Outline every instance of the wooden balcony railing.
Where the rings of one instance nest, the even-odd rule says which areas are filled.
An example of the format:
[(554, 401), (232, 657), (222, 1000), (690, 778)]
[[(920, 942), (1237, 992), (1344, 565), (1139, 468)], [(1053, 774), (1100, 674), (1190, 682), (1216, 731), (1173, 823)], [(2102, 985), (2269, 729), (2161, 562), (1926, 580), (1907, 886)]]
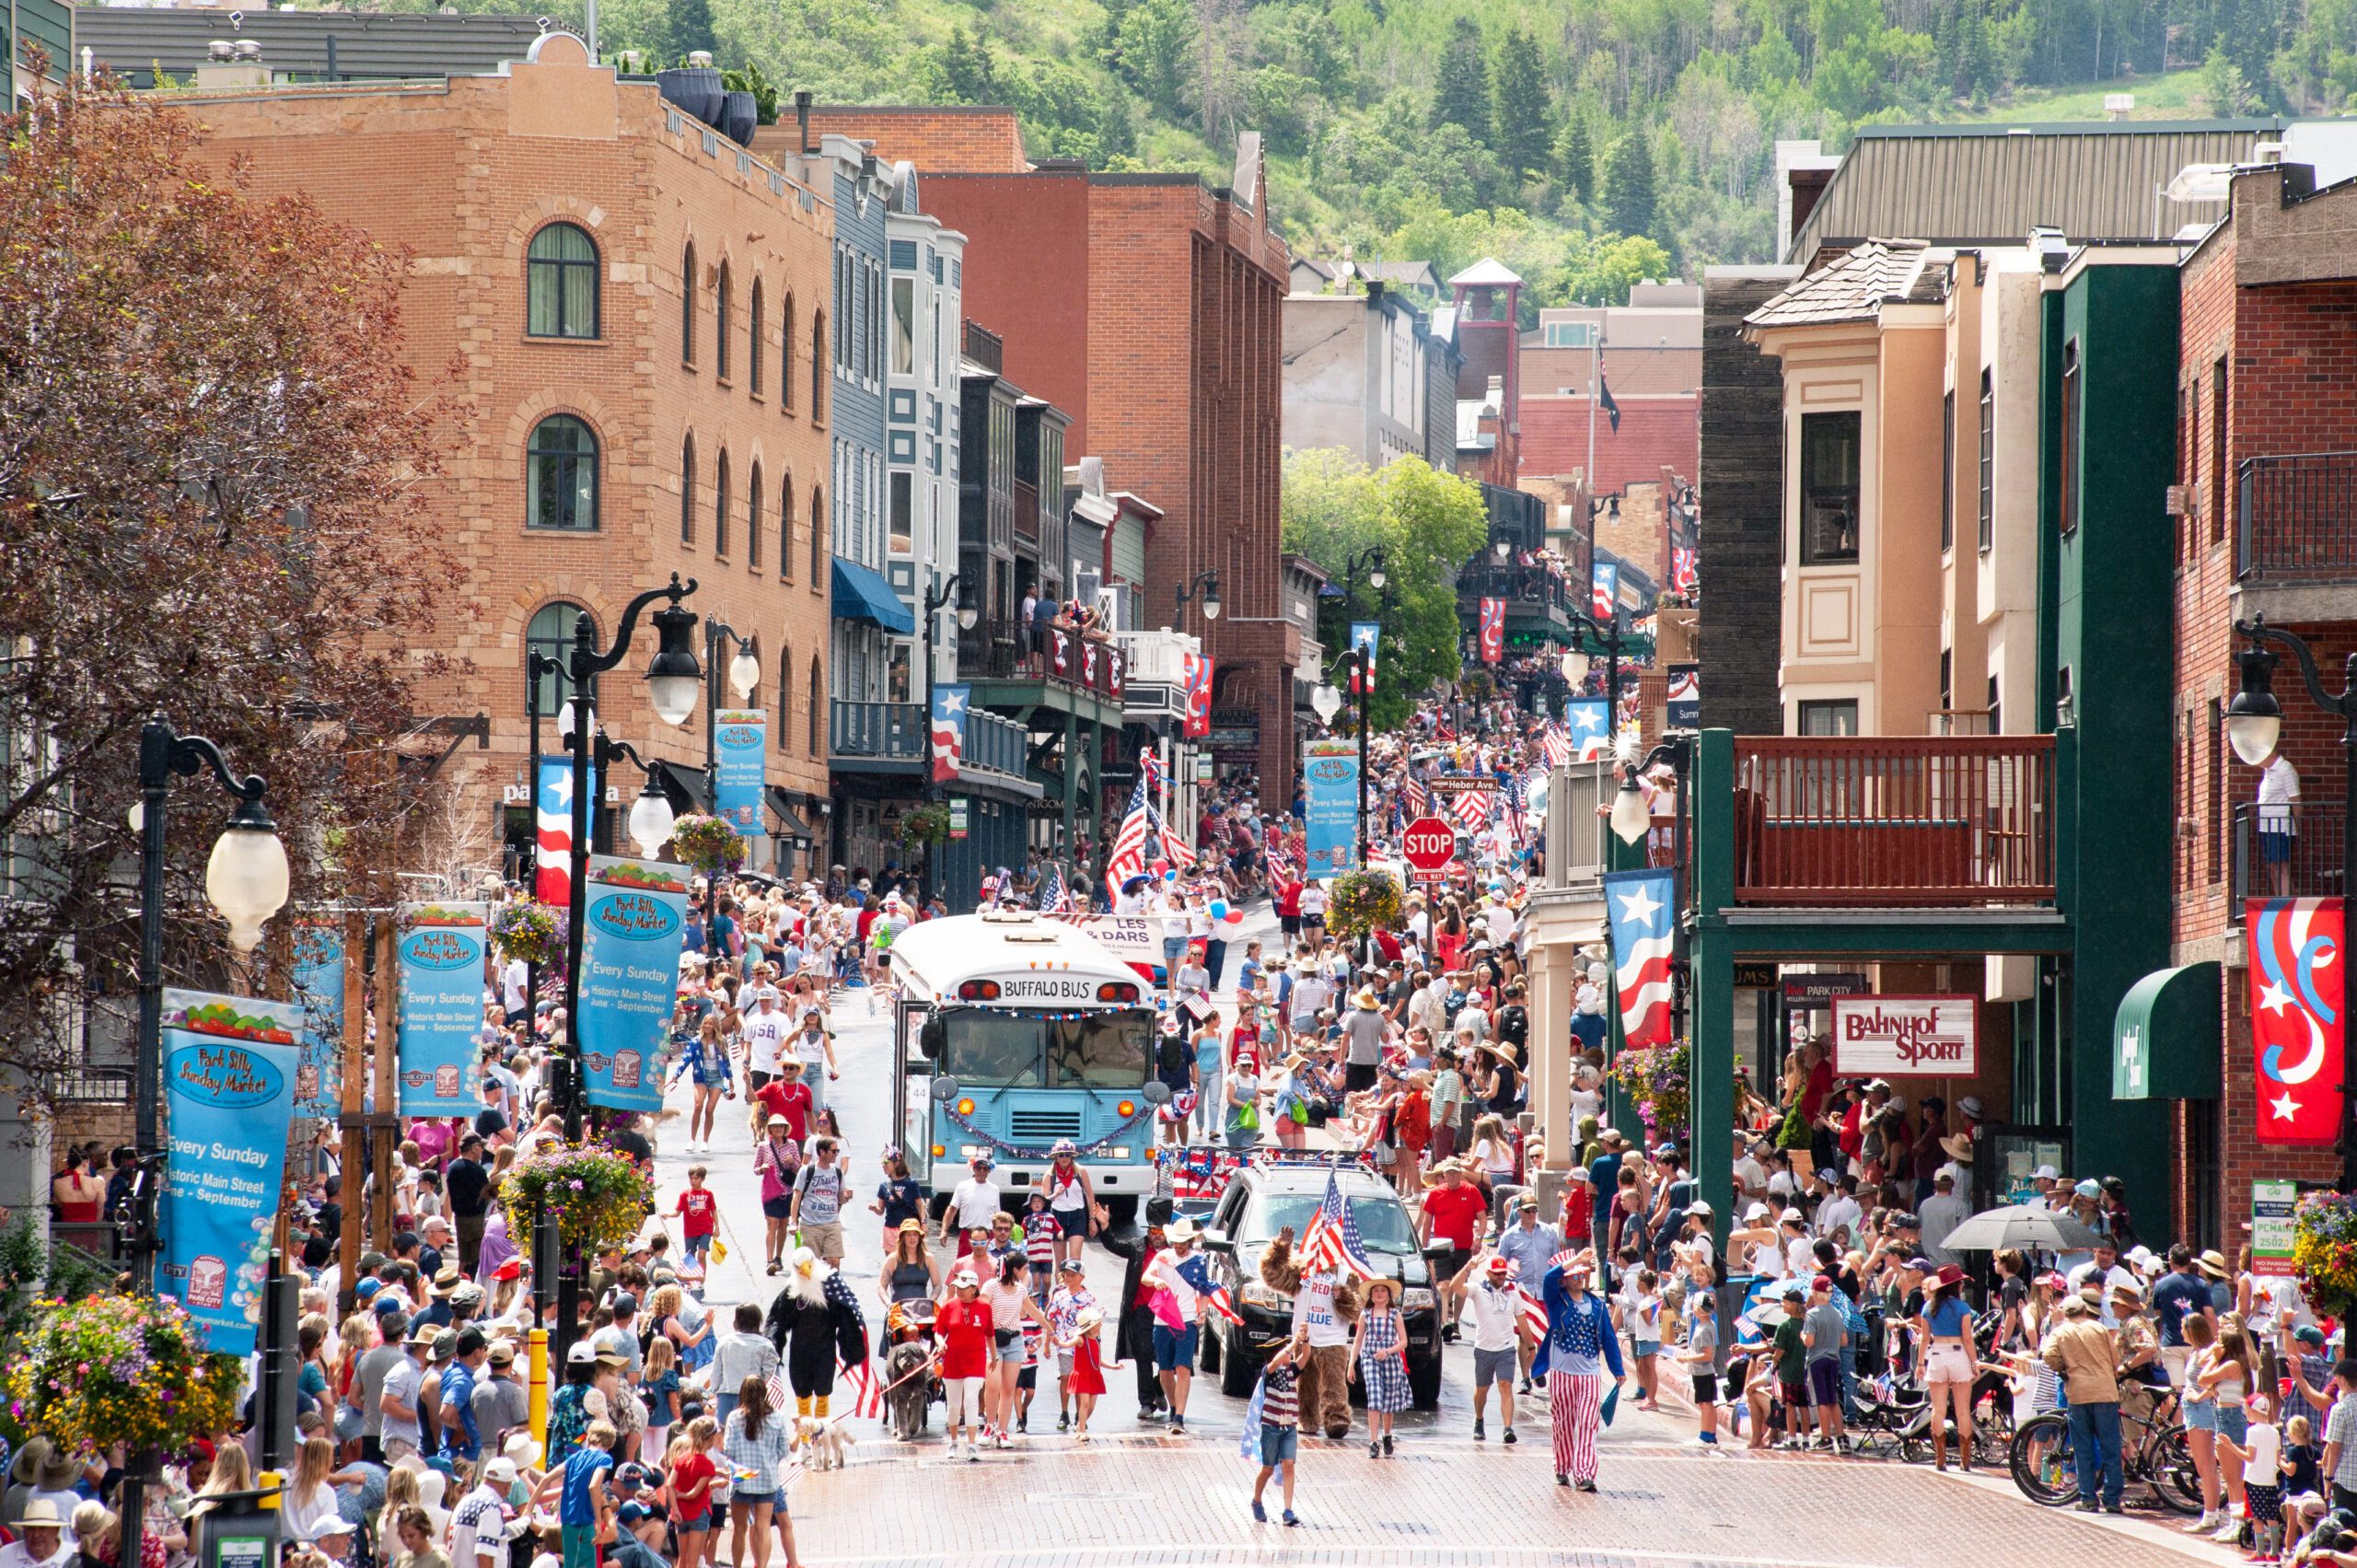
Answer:
[(2051, 736), (1736, 738), (1736, 902), (1807, 907), (2026, 905), (2051, 902), (2055, 895), (2052, 839), (2053, 743)]

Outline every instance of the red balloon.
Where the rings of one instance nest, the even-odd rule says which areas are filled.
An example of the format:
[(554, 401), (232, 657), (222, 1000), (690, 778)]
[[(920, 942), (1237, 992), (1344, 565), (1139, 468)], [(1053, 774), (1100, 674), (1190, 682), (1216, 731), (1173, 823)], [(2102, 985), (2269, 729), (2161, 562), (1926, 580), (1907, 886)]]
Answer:
[(1245, 918), (1243, 912), (1239, 910), (1231, 908), (1224, 917), (1225, 923), (1241, 923)]

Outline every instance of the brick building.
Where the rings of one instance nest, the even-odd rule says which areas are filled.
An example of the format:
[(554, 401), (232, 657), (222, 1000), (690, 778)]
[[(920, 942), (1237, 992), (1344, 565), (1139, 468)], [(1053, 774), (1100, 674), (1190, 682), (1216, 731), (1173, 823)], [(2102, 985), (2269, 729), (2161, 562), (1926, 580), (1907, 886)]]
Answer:
[[(531, 841), (525, 774), (529, 703), (552, 716), (561, 692), (527, 693), (526, 649), (556, 652), (586, 612), (603, 643), (630, 596), (679, 574), (699, 585), (688, 604), (757, 640), (763, 678), (748, 702), (771, 713), (770, 790), (775, 843), (791, 854), (797, 827), (822, 834), (828, 791), (825, 670), (829, 620), (827, 401), (815, 394), (811, 334), (827, 296), (834, 215), (828, 201), (636, 85), (590, 64), (578, 41), (551, 33), (500, 74), (432, 83), (274, 88), (262, 63), (251, 86), (180, 96), (203, 115), (209, 152), (247, 160), (257, 193), (298, 192), (413, 257), (402, 308), (408, 357), (443, 413), (447, 467), (427, 491), (439, 530), (467, 569), (442, 645), (465, 668), (425, 694), (432, 714), (488, 715), (490, 749), (461, 749), (440, 777), (452, 792), (451, 869), (497, 865), (501, 830)], [(610, 733), (668, 762), (666, 788), (692, 799), (705, 760), (702, 714), (673, 729), (656, 719), (635, 678), (654, 648), (643, 626), (629, 661), (607, 679), (600, 716)], [(611, 842), (638, 780), (610, 779), (598, 839)]]
[(2220, 1008), (2205, 1032), (2154, 1044), (2156, 1066), (2174, 1053), (2219, 1063), (2210, 1098), (2183, 1097), (2175, 1120), (2179, 1228), (2231, 1245), (2245, 1240), (2252, 1179), (2332, 1180), (2339, 1166), (2330, 1151), (2259, 1144), (2242, 901), (2250, 896), (2340, 894), (2342, 727), (2313, 704), (2288, 654), (2274, 677), (2284, 715), (2282, 747), (2302, 778), (2293, 858), (2280, 877), (2262, 863), (2255, 830), (2257, 775), (2226, 744), (2223, 711), (2237, 688), (2232, 621), (2257, 615), (2307, 639), (2332, 691), (2357, 635), (2357, 187), (2316, 190), (2309, 168), (2283, 164), (2235, 175), (2226, 219), (2189, 253), (2181, 270), (2181, 344), (2177, 372), (2177, 658), (2173, 764), (2180, 831), (2173, 862), (2175, 963), (2218, 965)]
[(1176, 615), (1175, 594), (1206, 570), (1218, 572), (1223, 612), (1209, 624), (1190, 608), (1184, 629), (1203, 634), (1214, 661), (1213, 728), (1257, 738), (1249, 752), (1268, 801), (1289, 799), (1295, 763), (1293, 680), (1302, 633), (1283, 612), (1279, 520), (1281, 306), (1289, 287), (1290, 258), (1270, 218), (1257, 134), (1244, 135), (1230, 184), (1214, 188), (1195, 173), (1091, 173), (1073, 160), (1028, 161), (1011, 110), (820, 107), (811, 110), (811, 134), (868, 143), (878, 159), (911, 162), (922, 176), (925, 209), (965, 235), (964, 312), (1004, 341), (1004, 376), (1072, 415), (1066, 451), (1095, 456), (1166, 512), (1150, 538), (1142, 623), (1158, 625)]

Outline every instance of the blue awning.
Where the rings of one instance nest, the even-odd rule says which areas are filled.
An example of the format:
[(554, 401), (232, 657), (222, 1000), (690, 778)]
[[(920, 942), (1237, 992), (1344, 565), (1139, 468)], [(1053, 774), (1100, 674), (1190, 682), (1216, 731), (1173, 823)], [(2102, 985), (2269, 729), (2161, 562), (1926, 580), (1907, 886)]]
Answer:
[(889, 632), (903, 634), (913, 633), (915, 625), (913, 615), (881, 573), (837, 556), (832, 561), (832, 614), (837, 619), (870, 621)]

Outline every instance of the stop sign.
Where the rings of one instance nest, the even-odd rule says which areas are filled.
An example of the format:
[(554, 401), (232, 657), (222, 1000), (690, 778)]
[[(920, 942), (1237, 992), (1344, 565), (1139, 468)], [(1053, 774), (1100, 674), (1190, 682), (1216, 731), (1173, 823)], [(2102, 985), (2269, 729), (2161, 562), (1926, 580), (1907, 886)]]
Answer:
[(1426, 816), (1414, 821), (1407, 828), (1402, 840), (1402, 852), (1407, 864), (1415, 871), (1436, 874), (1448, 866), (1454, 859), (1457, 835), (1451, 825), (1436, 816)]

